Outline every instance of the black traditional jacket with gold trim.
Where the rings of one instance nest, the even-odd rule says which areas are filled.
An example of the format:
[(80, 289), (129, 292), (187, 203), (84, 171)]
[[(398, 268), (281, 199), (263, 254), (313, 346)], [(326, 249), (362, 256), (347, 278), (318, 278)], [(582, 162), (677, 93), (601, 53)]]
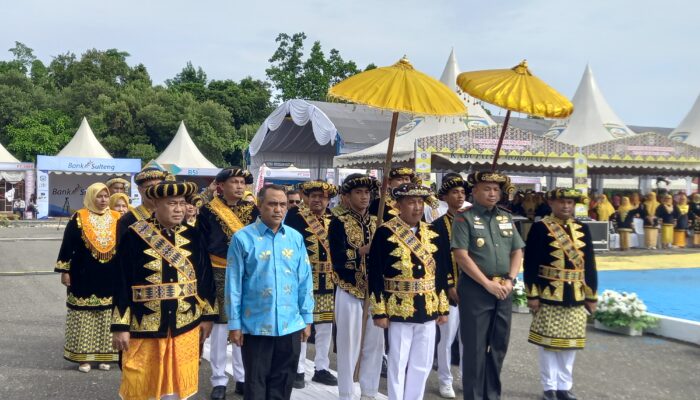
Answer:
[(690, 202), (689, 205), (689, 209), (688, 213), (690, 226), (692, 227), (695, 233), (700, 233), (700, 203)]
[(368, 270), (370, 297), (370, 310), (374, 319), (388, 318), (392, 321), (399, 322), (425, 323), (449, 312), (449, 305), (447, 295), (447, 265), (442, 258), (447, 254), (443, 251), (439, 251), (438, 234), (431, 225), (420, 221), (415, 233), (397, 216), (378, 227), (373, 239), (370, 251)]
[(259, 215), (259, 211), (255, 204), (244, 200), (240, 200), (234, 205), (228, 205), (221, 196), (217, 196), (201, 208), (197, 220), (202, 232), (206, 239), (207, 246), (207, 250), (212, 260), (212, 264), (214, 268), (225, 268), (228, 249), (231, 238), (235, 232), (245, 226), (250, 224), (256, 220)]
[(69, 273), (71, 284), (67, 291), (66, 306), (71, 309), (82, 310), (97, 310), (110, 309), (112, 305), (112, 280), (117, 268), (115, 253), (117, 249), (116, 242), (119, 213), (111, 210), (100, 216), (84, 209), (75, 213), (67, 224), (54, 271), (61, 273)]
[(218, 318), (218, 311), (215, 299), (211, 263), (207, 253), (203, 237), (197, 228), (182, 224), (171, 230), (162, 229), (154, 218), (134, 223), (119, 243), (118, 254), (120, 273), (115, 284), (114, 305), (111, 329), (113, 332), (122, 331), (130, 331), (132, 338), (165, 338), (169, 335), (176, 336), (197, 327), (201, 321), (214, 320)]
[(313, 286), (313, 291), (315, 303), (314, 312), (314, 323), (333, 323), (334, 313), (334, 295), (335, 287), (333, 269), (330, 256), (330, 246), (328, 236), (328, 230), (332, 214), (327, 210), (320, 218), (316, 216), (305, 206), (291, 208), (287, 213), (284, 223), (299, 232), (304, 238), (309, 259), (312, 268)]
[(591, 236), (588, 226), (573, 219), (565, 221), (550, 215), (533, 224), (528, 234), (524, 256), (524, 279), (527, 297), (531, 299), (538, 299), (543, 303), (564, 306), (575, 306), (580, 305), (587, 301), (597, 301), (597, 271)]
[(367, 279), (366, 266), (368, 255), (361, 256), (359, 249), (370, 243), (377, 224), (377, 217), (368, 212), (362, 216), (348, 207), (345, 213), (333, 217), (329, 225), (329, 242), (335, 282), (340, 288), (359, 299), (364, 299), (367, 293)]
[[(384, 216), (383, 221), (387, 221), (399, 215), (399, 211), (396, 204), (396, 201), (388, 195), (387, 195), (385, 203)], [(369, 209), (369, 213), (373, 215), (378, 216), (379, 209), (380, 197), (378, 197), (370, 203)]]
[[(448, 212), (432, 222), (432, 227), (439, 235), (437, 239), (438, 249), (442, 249), (441, 252), (446, 252), (450, 254), (442, 257), (447, 264), (447, 266), (443, 270), (446, 274), (448, 287), (456, 287), (460, 271), (458, 266), (451, 251), (450, 252), (452, 233), (452, 228), (454, 216)], [(450, 305), (457, 306), (457, 304), (451, 299), (449, 299)]]
[(124, 234), (129, 230), (128, 228), (134, 223), (141, 220), (150, 218), (153, 216), (153, 212), (149, 210), (142, 204), (136, 207), (130, 207), (128, 212), (123, 215), (119, 220), (117, 230), (117, 240), (119, 241)]

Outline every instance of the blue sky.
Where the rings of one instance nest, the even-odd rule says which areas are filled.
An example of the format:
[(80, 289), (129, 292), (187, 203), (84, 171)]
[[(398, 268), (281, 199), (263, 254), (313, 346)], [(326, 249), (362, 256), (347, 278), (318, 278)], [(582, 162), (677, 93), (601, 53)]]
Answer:
[[(3, 3), (0, 29), (0, 49), (12, 48), (16, 39), (35, 49), (36, 56), (47, 62), (54, 56), (69, 50), (79, 54), (89, 48), (116, 48), (130, 52), (129, 63), (144, 63), (157, 84), (177, 74), (188, 60), (204, 68), (210, 78), (238, 80), (248, 75), (264, 80), (268, 60), (276, 48), (274, 40), (279, 32), (306, 32), (310, 40), (320, 40), (326, 51), (336, 47), (345, 58), (354, 60), (362, 67), (371, 62), (380, 66), (392, 64), (405, 53), (418, 69), (439, 78), (450, 51), (454, 46), (462, 71), (511, 67), (526, 57), (535, 74), (569, 97), (573, 96), (586, 64), (590, 63), (601, 89), (614, 110), (627, 124), (675, 127), (686, 114), (700, 92), (700, 53), (697, 49), (700, 38), (700, 2), (667, 0), (662, 2), (617, 0), (598, 1), (536, 0), (460, 1), (453, 0), (251, 1), (146, 1), (55, 1), (23, 0)], [(0, 58), (7, 59), (11, 53), (0, 53)]]

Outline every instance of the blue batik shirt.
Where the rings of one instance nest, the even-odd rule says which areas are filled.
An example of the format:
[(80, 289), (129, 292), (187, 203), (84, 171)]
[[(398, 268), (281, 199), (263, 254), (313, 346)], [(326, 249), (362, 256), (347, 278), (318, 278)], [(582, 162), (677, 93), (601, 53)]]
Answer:
[(313, 322), (314, 301), (312, 291), (313, 285), (311, 269), (302, 235), (295, 230), (282, 224), (276, 234), (258, 218), (256, 222), (243, 228), (234, 234), (228, 250), (225, 292), (225, 302), (229, 330), (240, 330), (245, 334), (268, 336), (283, 336), (300, 330)]

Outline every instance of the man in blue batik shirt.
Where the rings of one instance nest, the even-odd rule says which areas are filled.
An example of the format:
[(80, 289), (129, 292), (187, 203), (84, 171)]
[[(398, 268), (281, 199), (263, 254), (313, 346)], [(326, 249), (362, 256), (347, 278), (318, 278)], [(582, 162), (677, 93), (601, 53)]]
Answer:
[(242, 348), (243, 363), (246, 373), (244, 400), (271, 399), (290, 399), (302, 342), (309, 338), (313, 317), (314, 303), (312, 291), (313, 286), (311, 269), (302, 235), (282, 223), (287, 210), (287, 200), (284, 187), (277, 185), (268, 185), (261, 190), (258, 197), (260, 213), (259, 219), (234, 234), (228, 251), (225, 296), (231, 342)]

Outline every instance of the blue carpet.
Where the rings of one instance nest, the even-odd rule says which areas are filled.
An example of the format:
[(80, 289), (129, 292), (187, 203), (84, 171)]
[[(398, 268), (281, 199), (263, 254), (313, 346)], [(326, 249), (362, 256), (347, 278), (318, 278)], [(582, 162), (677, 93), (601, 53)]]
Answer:
[(618, 291), (635, 292), (647, 306), (649, 312), (696, 321), (700, 321), (700, 268), (684, 269), (647, 270), (633, 271), (599, 271), (599, 294), (606, 289)]

